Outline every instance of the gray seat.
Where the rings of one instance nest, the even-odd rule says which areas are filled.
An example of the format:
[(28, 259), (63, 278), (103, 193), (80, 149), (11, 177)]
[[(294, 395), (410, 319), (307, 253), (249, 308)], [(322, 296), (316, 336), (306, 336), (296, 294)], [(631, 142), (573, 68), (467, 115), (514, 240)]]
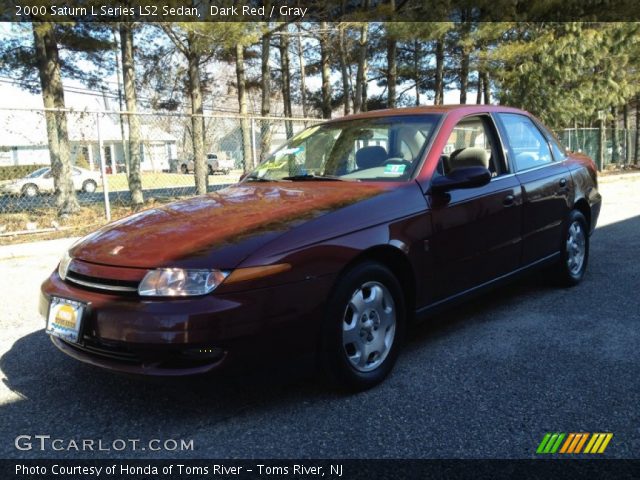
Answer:
[(469, 147), (454, 151), (449, 157), (448, 162), (449, 172), (458, 168), (473, 167), (483, 167), (489, 169), (489, 162), (490, 158), (485, 149), (478, 147)]
[(382, 166), (388, 157), (386, 150), (380, 146), (367, 146), (358, 150), (355, 155), (355, 159), (358, 169), (367, 169)]

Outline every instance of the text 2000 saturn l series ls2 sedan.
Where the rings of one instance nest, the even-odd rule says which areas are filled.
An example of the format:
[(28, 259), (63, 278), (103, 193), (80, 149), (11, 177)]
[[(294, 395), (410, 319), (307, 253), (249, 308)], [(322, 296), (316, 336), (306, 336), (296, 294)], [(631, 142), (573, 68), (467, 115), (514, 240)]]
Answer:
[(58, 348), (76, 359), (115, 371), (153, 375), (184, 375), (216, 371), (255, 360), (313, 354), (329, 375), (347, 388), (362, 389), (375, 385), (389, 373), (397, 357), (408, 322), (531, 269), (546, 266), (559, 284), (576, 285), (584, 276), (589, 253), (589, 237), (595, 227), (601, 204), (593, 161), (582, 155), (567, 152), (544, 126), (525, 111), (495, 106), (451, 106), (377, 111), (334, 120), (304, 130), (281, 147), (238, 184), (217, 192), (146, 210), (110, 224), (77, 242), (64, 256), (57, 270), (43, 283), (40, 310), (47, 320), (47, 331)]

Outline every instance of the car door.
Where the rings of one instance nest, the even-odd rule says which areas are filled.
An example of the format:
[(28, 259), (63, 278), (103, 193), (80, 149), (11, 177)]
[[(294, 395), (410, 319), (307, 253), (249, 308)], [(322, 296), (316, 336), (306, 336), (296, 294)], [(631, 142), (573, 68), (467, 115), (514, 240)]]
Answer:
[(35, 183), (37, 184), (38, 188), (41, 192), (54, 192), (54, 178), (51, 169), (48, 169)]
[(218, 169), (219, 166), (218, 163), (217, 155), (213, 154), (208, 154), (207, 157), (207, 162), (210, 168), (210, 169), (214, 171)]
[(84, 180), (82, 176), (82, 172), (78, 169), (76, 168), (72, 168), (71, 170), (72, 180), (74, 187), (75, 190), (77, 191), (82, 189), (82, 184)]
[(455, 167), (455, 159), (464, 148), (482, 147), (488, 154), (488, 166), (492, 174), (490, 183), (482, 187), (451, 190), (443, 194), (429, 192), (428, 200), (431, 207), (433, 232), (430, 242), (435, 274), (434, 300), (438, 301), (465, 291), (516, 270), (519, 266), (521, 251), (522, 194), (519, 181), (509, 170), (495, 125), (489, 115), (465, 117), (455, 126), (443, 151), (436, 175), (445, 175)]
[(570, 207), (570, 198), (573, 187), (571, 176), (568, 169), (562, 160), (554, 158), (548, 140), (530, 117), (515, 113), (497, 113), (502, 136), (507, 144), (510, 161), (523, 188), (523, 249), (522, 264), (527, 265), (546, 258), (560, 251), (563, 234), (564, 222), (568, 215)]

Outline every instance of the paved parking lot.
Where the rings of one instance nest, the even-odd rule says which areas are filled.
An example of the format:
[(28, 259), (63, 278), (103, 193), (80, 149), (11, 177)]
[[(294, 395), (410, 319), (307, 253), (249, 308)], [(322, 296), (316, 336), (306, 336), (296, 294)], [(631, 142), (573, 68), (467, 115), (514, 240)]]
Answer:
[[(545, 432), (612, 432), (614, 436), (606, 452), (607, 457), (640, 457), (640, 178), (602, 183), (604, 202), (600, 225), (592, 239), (591, 261), (586, 280), (577, 288), (566, 290), (551, 288), (539, 274), (437, 317), (414, 330), (392, 376), (379, 388), (350, 397), (330, 391), (314, 377), (267, 372), (259, 383), (247, 377), (220, 383), (189, 382), (167, 385), (120, 377), (77, 363), (57, 351), (48, 340), (36, 308), (39, 284), (55, 265), (67, 242), (58, 241), (55, 248), (14, 249), (0, 261), (0, 378), (0, 457), (52, 458), (77, 457), (228, 458), (366, 457), (383, 458), (427, 457), (432, 458), (532, 457)], [(109, 446), (114, 439), (193, 439), (194, 451), (55, 452), (19, 451), (14, 448), (14, 437), (25, 434), (65, 439), (103, 439)]]

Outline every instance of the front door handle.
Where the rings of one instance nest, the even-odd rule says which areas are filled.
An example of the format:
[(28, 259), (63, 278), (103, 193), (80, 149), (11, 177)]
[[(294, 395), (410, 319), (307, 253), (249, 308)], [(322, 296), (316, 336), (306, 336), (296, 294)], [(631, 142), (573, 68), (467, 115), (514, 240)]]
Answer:
[(508, 207), (513, 205), (515, 201), (515, 196), (513, 195), (507, 195), (503, 200), (503, 205)]

